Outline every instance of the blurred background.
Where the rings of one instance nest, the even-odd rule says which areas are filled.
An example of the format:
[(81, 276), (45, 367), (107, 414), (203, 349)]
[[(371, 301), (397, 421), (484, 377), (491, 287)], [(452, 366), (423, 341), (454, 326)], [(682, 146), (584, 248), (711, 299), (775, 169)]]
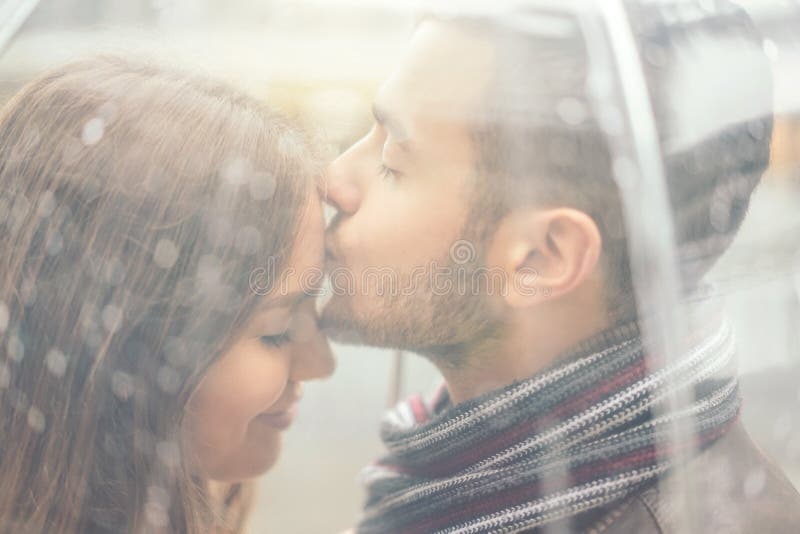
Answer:
[[(41, 0), (28, 17), (22, 17), (27, 1), (0, 1), (0, 23), (27, 18), (0, 57), (0, 104), (29, 79), (48, 68), (86, 55), (107, 52), (146, 56), (225, 79), (320, 130), (335, 154), (370, 128), (372, 95), (399, 56), (413, 28), (414, 14), (408, 3), (381, 0)], [(794, 0), (742, 0), (765, 35), (764, 49), (775, 67), (777, 114), (772, 168), (756, 196), (748, 219), (736, 243), (712, 274), (728, 301), (741, 348), (745, 422), (760, 444), (783, 465), (796, 485), (800, 485), (800, 250), (800, 39), (795, 26), (800, 7)], [(363, 498), (356, 478), (360, 468), (380, 453), (378, 429), (381, 413), (395, 390), (394, 373), (402, 377), (401, 393), (432, 390), (439, 381), (433, 367), (420, 358), (407, 354), (400, 369), (393, 353), (374, 349), (335, 346), (339, 362), (337, 375), (328, 382), (308, 385), (298, 422), (288, 434), (280, 465), (263, 478), (251, 527), (253, 532), (338, 532), (354, 524)]]

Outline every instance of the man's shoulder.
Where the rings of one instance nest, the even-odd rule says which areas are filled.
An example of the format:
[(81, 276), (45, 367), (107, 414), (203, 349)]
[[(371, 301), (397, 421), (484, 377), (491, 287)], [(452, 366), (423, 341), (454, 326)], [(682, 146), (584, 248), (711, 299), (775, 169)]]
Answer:
[[(800, 526), (800, 494), (777, 466), (760, 451), (741, 426), (737, 424), (726, 436), (692, 460), (685, 468), (646, 488), (633, 497), (612, 508), (590, 527), (587, 532), (612, 534), (621, 533), (673, 533), (689, 531), (739, 533), (783, 533), (792, 531)], [(696, 521), (692, 524), (686, 524), (691, 517)]]

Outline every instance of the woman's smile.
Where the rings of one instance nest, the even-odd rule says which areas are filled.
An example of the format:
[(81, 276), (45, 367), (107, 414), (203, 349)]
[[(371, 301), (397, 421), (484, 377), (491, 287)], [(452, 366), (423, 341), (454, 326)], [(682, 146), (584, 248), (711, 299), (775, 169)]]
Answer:
[(280, 411), (272, 411), (263, 413), (257, 416), (256, 420), (279, 430), (285, 430), (289, 428), (293, 422), (297, 414), (297, 402), (289, 407)]

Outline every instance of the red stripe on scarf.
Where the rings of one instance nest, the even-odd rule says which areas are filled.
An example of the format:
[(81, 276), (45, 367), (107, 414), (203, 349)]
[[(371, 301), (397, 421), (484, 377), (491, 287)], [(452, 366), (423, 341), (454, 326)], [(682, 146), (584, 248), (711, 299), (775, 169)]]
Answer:
[[(568, 474), (572, 480), (572, 485), (582, 484), (620, 471), (616, 468), (621, 466), (627, 469), (633, 469), (653, 464), (653, 460), (670, 456), (677, 452), (689, 452), (707, 447), (727, 432), (738, 418), (738, 416), (721, 426), (695, 436), (690, 442), (674, 448), (672, 444), (659, 448), (648, 446), (610, 461), (606, 459), (583, 466)], [(400, 532), (410, 534), (422, 534), (467, 521), (474, 517), (520, 505), (541, 497), (540, 488), (542, 483), (538, 481), (526, 486), (511, 488), (495, 494), (490, 498), (468, 503), (459, 504), (458, 508), (444, 515), (440, 514), (423, 522), (412, 525)]]
[(477, 446), (443, 460), (436, 459), (415, 469), (410, 469), (404, 466), (397, 466), (402, 470), (414, 476), (429, 477), (438, 477), (453, 474), (481, 460), (499, 452), (516, 443), (524, 436), (540, 431), (542, 427), (556, 423), (582, 411), (594, 404), (601, 398), (610, 392), (618, 390), (636, 382), (646, 374), (647, 367), (645, 360), (641, 360), (620, 374), (613, 376), (608, 380), (587, 391), (582, 395), (572, 399), (556, 407), (553, 411), (534, 419), (522, 421), (508, 430)]
[(427, 410), (424, 403), (422, 399), (419, 395), (415, 395), (408, 400), (411, 409), (415, 419), (415, 421), (418, 425), (424, 423), (428, 418)]

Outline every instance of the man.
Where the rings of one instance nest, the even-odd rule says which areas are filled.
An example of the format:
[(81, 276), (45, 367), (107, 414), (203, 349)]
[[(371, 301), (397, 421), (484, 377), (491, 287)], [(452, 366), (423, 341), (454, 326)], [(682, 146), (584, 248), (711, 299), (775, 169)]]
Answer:
[[(413, 398), (388, 415), (382, 434), (389, 454), (365, 472), (370, 497), (358, 532), (515, 532), (531, 530), (610, 532), (787, 532), (800, 522), (800, 497), (788, 481), (760, 455), (740, 426), (730, 327), (714, 313), (693, 305), (685, 339), (674, 340), (678, 355), (654, 354), (641, 339), (640, 323), (664, 313), (655, 302), (636, 302), (625, 227), (622, 181), (629, 173), (611, 143), (624, 137), (624, 115), (609, 96), (600, 108), (587, 95), (613, 94), (617, 86), (610, 67), (590, 62), (598, 44), (585, 41), (576, 17), (553, 9), (541, 16), (517, 7), (494, 15), (426, 17), (417, 28), (406, 55), (374, 99), (375, 127), (331, 165), (325, 195), (338, 212), (330, 226), (327, 245), (333, 296), (321, 314), (326, 329), (340, 340), (416, 351), (435, 362), (447, 385), (429, 404)], [(743, 220), (751, 194), (769, 161), (771, 75), (752, 25), (743, 14), (722, 1), (705, 8), (685, 1), (680, 9), (659, 3), (628, 7), (659, 132), (685, 296), (695, 299), (703, 290), (702, 277), (730, 243)], [(748, 81), (723, 94), (719, 89), (736, 77)], [(714, 109), (737, 110), (734, 117), (717, 117)], [(758, 492), (747, 482), (758, 476)]]

